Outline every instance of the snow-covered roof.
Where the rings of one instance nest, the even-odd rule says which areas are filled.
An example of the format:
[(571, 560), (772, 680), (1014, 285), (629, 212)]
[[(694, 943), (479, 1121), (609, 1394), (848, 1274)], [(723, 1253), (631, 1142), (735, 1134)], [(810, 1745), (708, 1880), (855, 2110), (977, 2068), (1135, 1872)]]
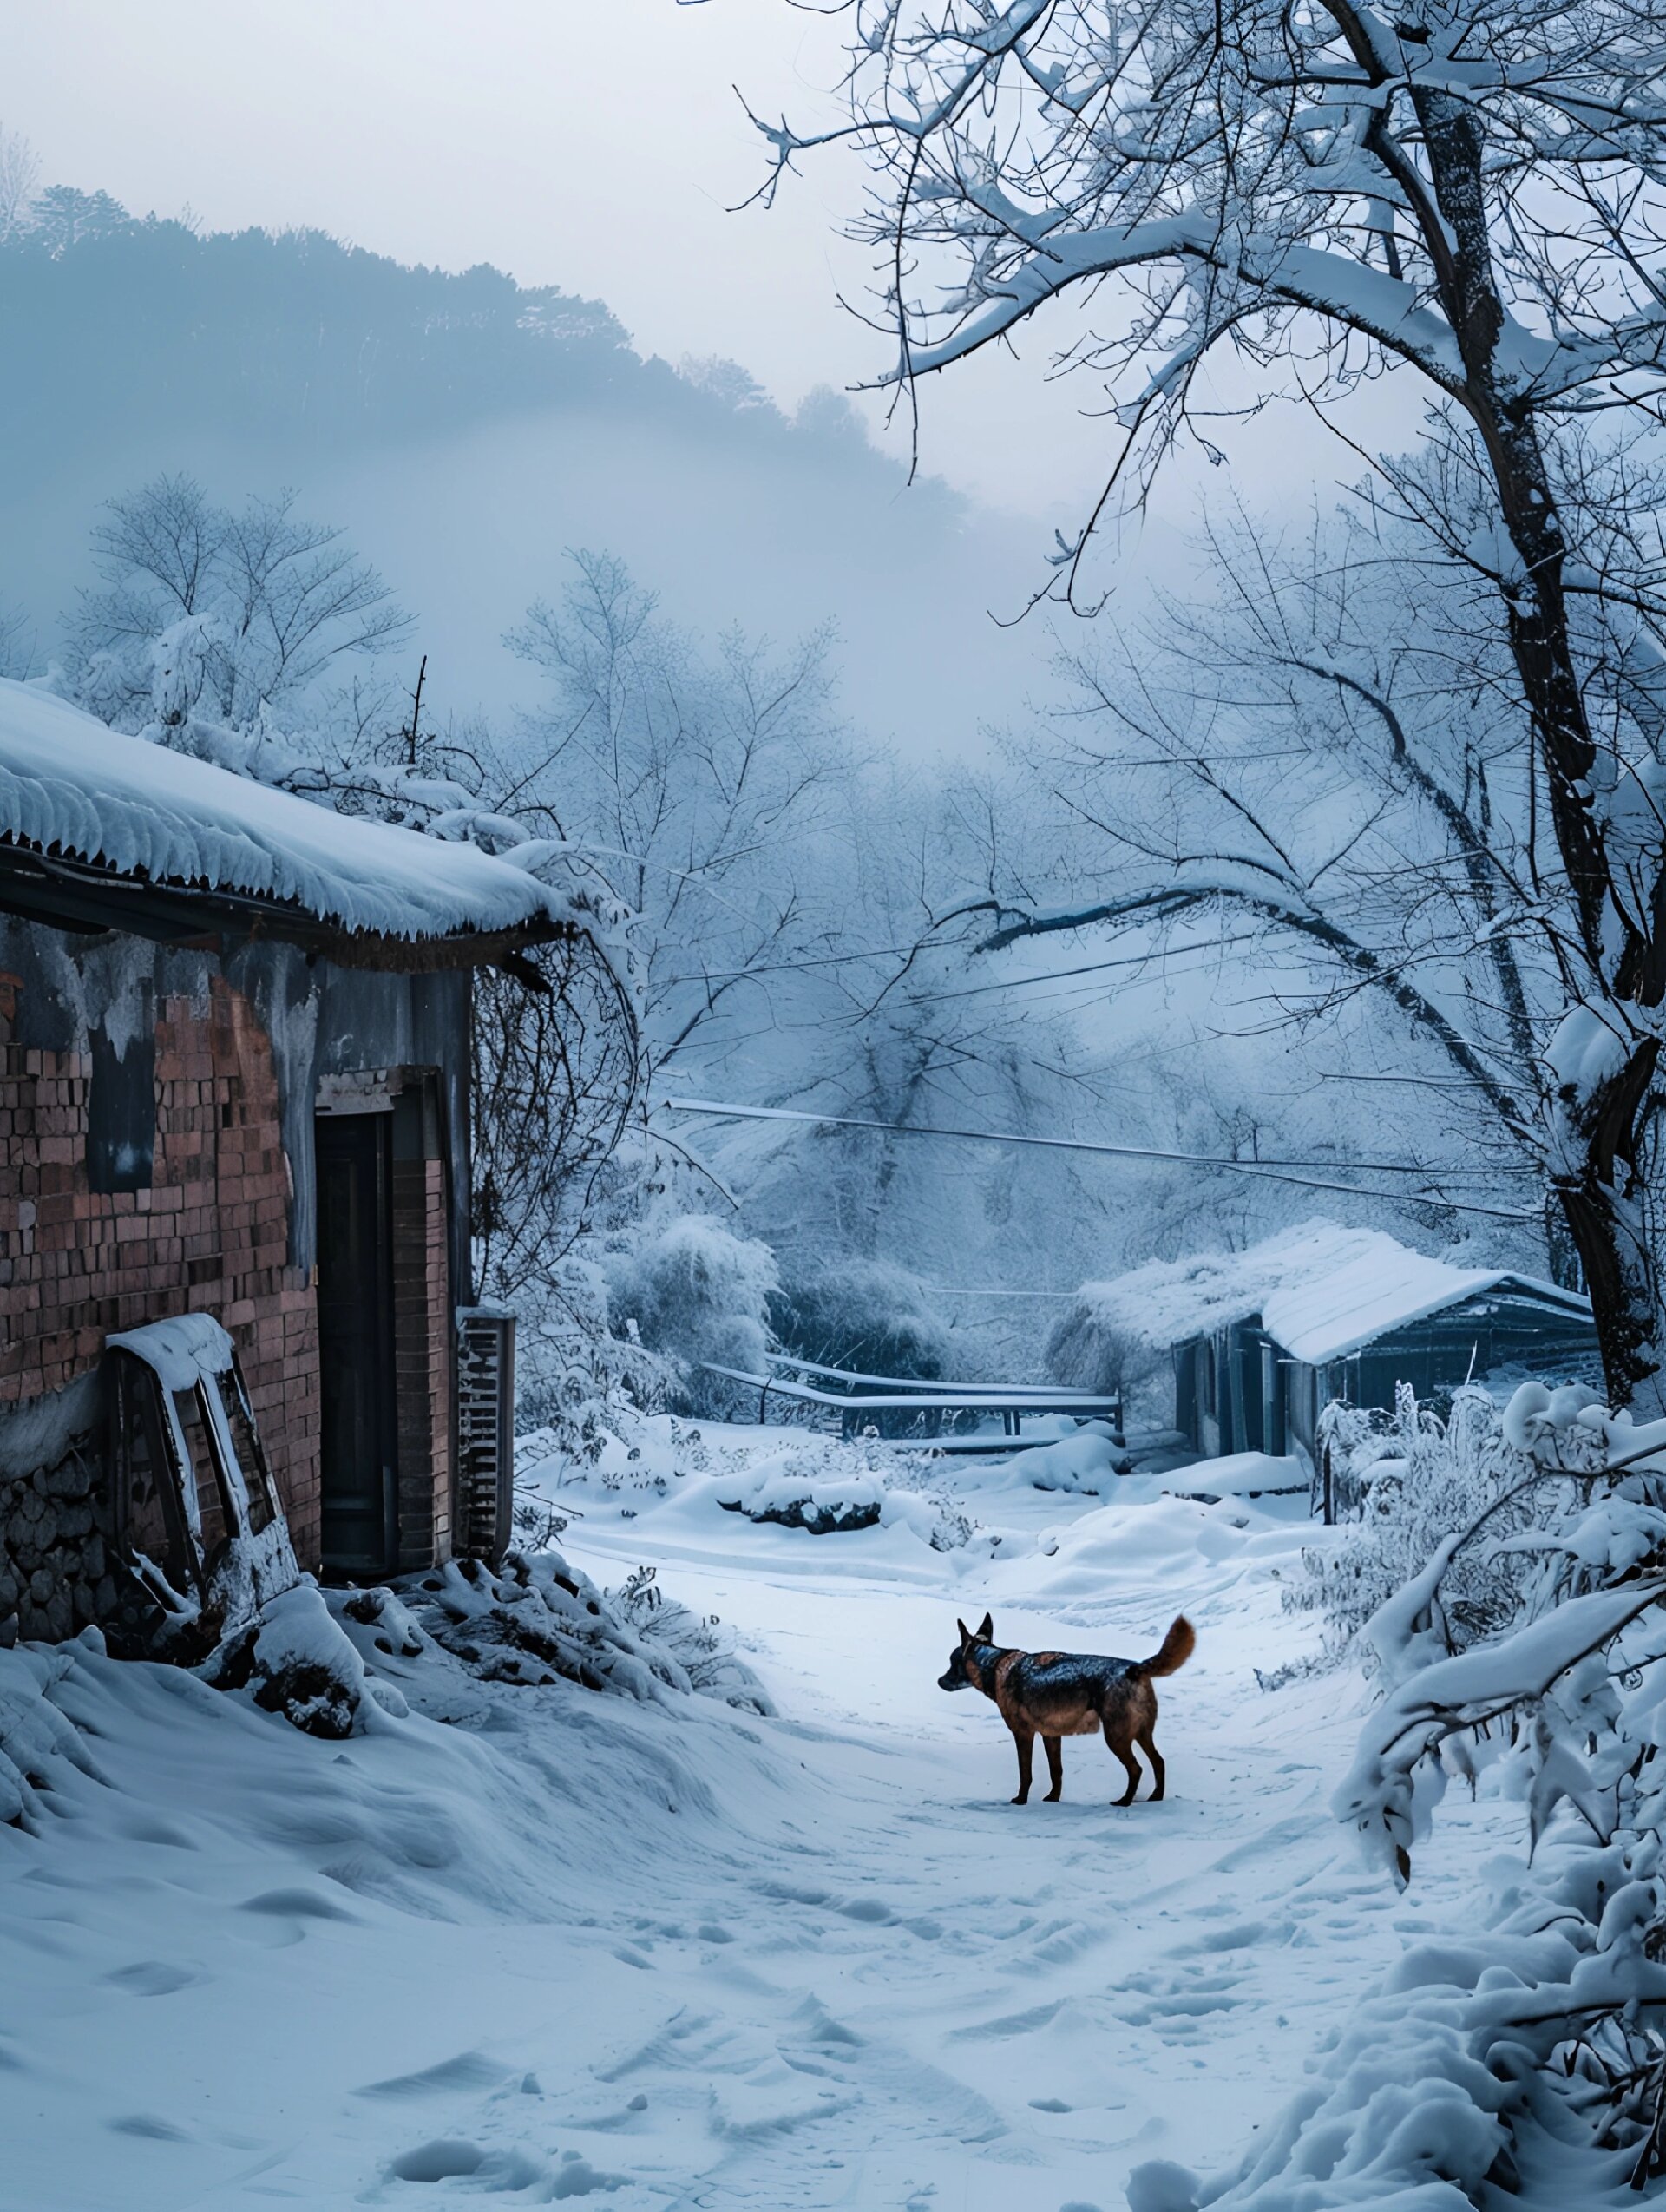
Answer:
[(0, 679), (0, 843), (179, 890), (256, 900), (325, 923), (347, 937), (374, 936), (415, 942), (519, 931), (545, 935), (573, 919), (571, 900), (528, 873), (476, 847), (342, 814), (166, 746), (115, 732), (40, 685)]
[(1079, 1295), (1097, 1322), (1158, 1349), (1258, 1316), (1269, 1335), (1295, 1360), (1315, 1366), (1345, 1356), (1387, 1333), (1503, 1285), (1522, 1289), (1564, 1308), (1571, 1316), (1589, 1314), (1588, 1303), (1575, 1294), (1509, 1270), (1464, 1270), (1411, 1250), (1384, 1232), (1314, 1219), (1240, 1251), (1208, 1254), (1183, 1262), (1152, 1262), (1112, 1281), (1086, 1284)]

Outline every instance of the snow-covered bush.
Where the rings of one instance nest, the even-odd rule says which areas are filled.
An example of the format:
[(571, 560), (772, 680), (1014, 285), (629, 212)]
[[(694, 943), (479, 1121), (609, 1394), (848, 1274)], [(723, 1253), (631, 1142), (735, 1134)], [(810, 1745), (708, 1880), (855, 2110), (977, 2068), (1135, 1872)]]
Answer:
[(902, 1525), (940, 1552), (961, 1548), (974, 1538), (975, 1526), (942, 1486), (938, 1468), (929, 1454), (896, 1453), (870, 1439), (853, 1445), (828, 1438), (806, 1436), (803, 1441), (760, 1454), (734, 1470), (731, 1483), (719, 1493), (719, 1504), (758, 1523), (772, 1523), (819, 1535)]
[(1044, 1353), (1048, 1376), (1061, 1386), (1105, 1394), (1115, 1392), (1139, 1403), (1144, 1416), (1165, 1422), (1172, 1417), (1164, 1401), (1169, 1375), (1169, 1354), (1133, 1328), (1099, 1295), (1108, 1286), (1086, 1283), (1072, 1298), (1048, 1333)]
[(609, 1324), (607, 1285), (601, 1264), (581, 1248), (568, 1253), (545, 1277), (525, 1283), (517, 1299), (516, 1413), (521, 1429), (530, 1434), (537, 1460), (561, 1459), (574, 1466), (594, 1465), (613, 1437), (633, 1441), (643, 1415), (657, 1409), (679, 1382), (679, 1369), (672, 1359), (650, 1349), (626, 1323), (616, 1332)]
[(1045, 1353), (1049, 1377), (1064, 1387), (1104, 1392), (1121, 1389), (1131, 1369), (1148, 1362), (1149, 1356), (1133, 1335), (1105, 1317), (1091, 1297), (1080, 1291), (1070, 1302), (1048, 1334)]
[[(0, 1825), (38, 1834), (47, 1820), (52, 1797), (54, 1764), (63, 1760), (99, 1782), (103, 1781), (86, 1736), (53, 1702), (52, 1691), (73, 1670), (75, 1645), (27, 1644), (0, 1652)], [(76, 1642), (102, 1652), (105, 1644), (96, 1628), (84, 1631)]]
[(769, 1300), (767, 1317), (782, 1348), (797, 1356), (855, 1371), (933, 1381), (946, 1374), (951, 1359), (948, 1331), (918, 1277), (895, 1264), (870, 1259), (845, 1259), (792, 1277)]
[(654, 1565), (644, 1565), (633, 1571), (619, 1588), (603, 1592), (607, 1601), (648, 1645), (669, 1655), (685, 1670), (693, 1690), (765, 1716), (774, 1714), (774, 1704), (750, 1667), (738, 1657), (734, 1634), (714, 1615), (700, 1616), (662, 1591)]
[(215, 1653), (205, 1668), (206, 1677), (220, 1689), (248, 1690), (261, 1710), (281, 1715), (303, 1732), (332, 1741), (362, 1731), (369, 1689), (363, 1659), (338, 1622), (316, 1584), (308, 1579), (266, 1604), (258, 1618)]
[(1335, 1510), (1356, 1517), (1333, 1546), (1305, 1552), (1303, 1575), (1283, 1593), (1287, 1610), (1320, 1611), (1325, 1619), (1327, 1657), (1335, 1661), (1357, 1649), (1369, 1672), (1375, 1669), (1375, 1654), (1361, 1632), (1392, 1595), (1421, 1572), (1444, 1539), (1490, 1515), (1488, 1541), (1466, 1545), (1452, 1565), (1441, 1600), (1450, 1647), (1459, 1650), (1505, 1625), (1518, 1611), (1537, 1565), (1529, 1551), (1502, 1548), (1502, 1539), (1526, 1529), (1554, 1505), (1541, 1489), (1515, 1493), (1532, 1465), (1506, 1438), (1497, 1405), (1485, 1391), (1470, 1386), (1457, 1390), (1444, 1420), (1401, 1384), (1393, 1414), (1337, 1404), (1322, 1413), (1317, 1440), (1321, 1467), (1328, 1467)]
[[(1488, 1782), (1524, 1805), (1529, 1867), (1508, 1866), (1492, 1913), (1466, 1937), (1409, 1951), (1323, 2061), (1319, 2075), (1236, 2171), (1203, 2180), (1171, 2165), (1135, 2169), (1128, 2191), (1136, 2212), (1210, 2206), (1252, 2212), (1325, 2206), (1461, 2208), (1513, 2196), (1535, 2178), (1554, 2176), (1546, 2203), (1623, 2202), (1666, 2174), (1666, 1421), (1641, 1427), (1593, 1403), (1589, 1390), (1522, 1387), (1476, 1459), (1502, 1446), (1517, 1475), (1461, 1525), (1452, 1518), (1418, 1572), (1389, 1596), (1362, 1630), (1385, 1689), (1332, 1804), (1372, 1859), (1404, 1886), (1450, 1778)], [(1505, 1572), (1515, 1597), (1505, 1618), (1465, 1623), (1465, 1580), (1473, 1554)]]
[(682, 1398), (694, 1411), (721, 1410), (727, 1401), (719, 1379), (704, 1374), (705, 1363), (757, 1371), (770, 1349), (767, 1302), (779, 1286), (774, 1255), (765, 1244), (737, 1236), (708, 1216), (686, 1214), (643, 1229), (627, 1249), (607, 1262), (609, 1302), (616, 1334), (634, 1335), (650, 1350), (677, 1364)]
[(1125, 1450), (1118, 1447), (1108, 1423), (1094, 1422), (1081, 1424), (1072, 1433), (1026, 1452), (1020, 1464), (1031, 1486), (1038, 1490), (1095, 1496), (1109, 1494), (1119, 1475), (1129, 1472), (1132, 1463)]
[(563, 1682), (645, 1703), (662, 1702), (667, 1691), (703, 1694), (760, 1714), (773, 1710), (767, 1695), (717, 1621), (702, 1619), (653, 1587), (653, 1570), (639, 1571), (620, 1592), (605, 1592), (553, 1549), (532, 1555), (512, 1551), (495, 1572), (477, 1561), (453, 1562), (402, 1585), (398, 1592), (382, 1588), (329, 1594), (338, 1631), (349, 1640), (377, 1701), (403, 1712), (406, 1702), (439, 1719), (456, 1716), (454, 1676), (460, 1666), (476, 1683), (536, 1687)]
[(650, 1651), (587, 1578), (574, 1571), (558, 1552), (547, 1552), (530, 1558), (512, 1552), (495, 1573), (477, 1561), (449, 1562), (410, 1585), (402, 1595), (414, 1621), (436, 1644), (463, 1661), (472, 1672), (486, 1681), (537, 1686), (564, 1679), (596, 1691), (608, 1690), (644, 1702), (656, 1701), (664, 1687), (689, 1692), (692, 1686), (685, 1670), (666, 1654)]

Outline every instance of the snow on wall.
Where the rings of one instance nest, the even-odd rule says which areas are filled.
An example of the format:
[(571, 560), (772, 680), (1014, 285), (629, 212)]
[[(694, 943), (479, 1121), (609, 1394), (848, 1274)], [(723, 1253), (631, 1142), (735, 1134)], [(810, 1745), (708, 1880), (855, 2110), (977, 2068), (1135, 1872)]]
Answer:
[(163, 882), (295, 902), (311, 915), (344, 929), (411, 940), (571, 916), (572, 902), (523, 870), (469, 845), (341, 814), (162, 745), (118, 732), (38, 685), (0, 679), (0, 832), (12, 841)]
[(1079, 1300), (1093, 1320), (1156, 1350), (1258, 1316), (1269, 1335), (1296, 1360), (1316, 1366), (1344, 1356), (1392, 1329), (1430, 1316), (1473, 1296), (1509, 1283), (1530, 1289), (1581, 1315), (1589, 1309), (1575, 1295), (1505, 1270), (1462, 1270), (1415, 1251), (1381, 1231), (1351, 1228), (1316, 1218), (1240, 1251), (1213, 1253), (1178, 1262), (1153, 1262), (1112, 1281), (1084, 1284)]

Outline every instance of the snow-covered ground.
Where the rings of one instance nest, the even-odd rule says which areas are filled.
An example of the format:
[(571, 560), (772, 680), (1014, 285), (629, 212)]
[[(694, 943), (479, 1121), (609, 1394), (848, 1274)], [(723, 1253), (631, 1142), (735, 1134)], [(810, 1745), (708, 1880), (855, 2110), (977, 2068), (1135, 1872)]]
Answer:
[[(1302, 2084), (1308, 2058), (1409, 1936), (1463, 1921), (1482, 1860), (1519, 1848), (1512, 1808), (1452, 1806), (1405, 1899), (1364, 1867), (1326, 1805), (1355, 1737), (1363, 1692), (1348, 1676), (1258, 1686), (1313, 1636), (1278, 1600), (1310, 1529), (1302, 1498), (1269, 1496), (1289, 1463), (1261, 1461), (1039, 1491), (1040, 1456), (935, 1468), (811, 1446), (790, 1434), (707, 1429), (699, 1441), (653, 1423), (636, 1458), (547, 1495), (580, 1512), (558, 1541), (600, 1584), (653, 1562), (665, 1587), (732, 1632), (778, 1709), (772, 1719), (674, 1691), (646, 1703), (576, 1687), (479, 1685), (453, 1725), (390, 1716), (344, 1743), (320, 1743), (180, 1671), (116, 1664), (84, 1645), (0, 1655), (0, 1726), (45, 1787), (35, 1832), (0, 1827), (0, 2212), (209, 2212), (215, 2207), (542, 2203), (593, 2196), (618, 2208), (855, 2206), (863, 2212), (1113, 2212), (1131, 2165), (1162, 2157), (1205, 2168), (1238, 2154)], [(989, 1606), (1003, 1642), (1145, 1657), (1180, 1609), (1199, 1630), (1196, 1659), (1160, 1689), (1168, 1801), (1112, 1809), (1122, 1778), (1096, 1738), (1066, 1744), (1066, 1801), (1013, 1808), (1013, 1750), (991, 1705), (935, 1688), (962, 1617)], [(778, 1500), (808, 1451), (822, 1492), (869, 1484), (882, 1509), (873, 1526), (821, 1536), (724, 1509), (741, 1496)]]

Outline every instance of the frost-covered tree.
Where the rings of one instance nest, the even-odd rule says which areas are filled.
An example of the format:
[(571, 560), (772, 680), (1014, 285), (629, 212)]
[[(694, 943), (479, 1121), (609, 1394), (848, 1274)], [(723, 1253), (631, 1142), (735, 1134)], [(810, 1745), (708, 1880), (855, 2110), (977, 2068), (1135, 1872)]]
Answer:
[(0, 246), (30, 226), (35, 194), (40, 169), (38, 158), (29, 139), (0, 124)]
[(134, 227), (134, 219), (108, 193), (60, 185), (49, 187), (23, 204), (22, 219), (13, 229), (28, 233), (36, 248), (57, 259), (77, 246), (120, 235)]
[(655, 1070), (721, 1066), (749, 1029), (770, 1020), (775, 985), (795, 964), (823, 951), (843, 916), (828, 896), (835, 877), (825, 856), (842, 824), (842, 796), (854, 766), (851, 744), (834, 710), (830, 637), (819, 633), (783, 654), (732, 631), (709, 653), (668, 621), (616, 557), (575, 553), (573, 578), (557, 602), (537, 601), (508, 642), (551, 680), (550, 702), (528, 718), (521, 739), (524, 793), (539, 798), (638, 915), (646, 1045)]
[(118, 728), (178, 728), (196, 712), (241, 733), (309, 702), (315, 719), (323, 687), (359, 657), (378, 655), (403, 640), (410, 626), (377, 569), (353, 552), (340, 528), (305, 521), (289, 491), (251, 499), (238, 511), (217, 503), (191, 476), (166, 475), (110, 501), (92, 539), (98, 587), (82, 594), (68, 628), (72, 683), (82, 703)]
[(692, 1402), (702, 1408), (726, 1403), (725, 1385), (705, 1374), (705, 1362), (754, 1372), (762, 1365), (769, 1344), (768, 1300), (779, 1287), (774, 1257), (766, 1244), (738, 1234), (707, 1215), (679, 1215), (650, 1224), (607, 1264), (609, 1309), (620, 1327), (633, 1329), (649, 1349), (677, 1362)]
[[(1128, 12), (1083, 0), (849, 0), (849, 117), (821, 133), (766, 125), (779, 172), (830, 138), (854, 142), (872, 164), (869, 217), (898, 351), (890, 377), (908, 385), (1046, 320), (1064, 326), (1056, 351), (1108, 385), (1126, 437), (1118, 476), (1137, 486), (1189, 423), (1204, 368), (1226, 353), (1256, 396), (1298, 391), (1322, 411), (1387, 366), (1420, 386), (1428, 403), (1424, 435), (1409, 457), (1374, 456), (1390, 500), (1492, 590), (1526, 727), (1527, 767), (1568, 902), (1554, 937), (1560, 983), (1543, 1139), (1552, 1184), (1590, 1283), (1614, 1397), (1666, 1406), (1661, 1267), (1641, 1201), (1663, 1096), (1657, 1070), (1666, 980), (1666, 679), (1654, 490), (1639, 444), (1666, 397), (1666, 286), (1660, 274), (1666, 121), (1658, 62), (1666, 22), (1660, 0), (1446, 0), (1388, 15), (1355, 0), (1247, 0), (1224, 15), (1214, 0), (1170, 0)], [(1062, 555), (1063, 588), (1073, 586), (1089, 531)]]
[[(1089, 924), (1175, 957), (1253, 958), (1259, 980), (1245, 1026), (1302, 1034), (1311, 1058), (1317, 1028), (1357, 1084), (1390, 1085), (1400, 1173), (1375, 1179), (1410, 1198), (1444, 1198), (1498, 1222), (1535, 1212), (1553, 1107), (1541, 1054), (1564, 1002), (1558, 952), (1571, 921), (1564, 887), (1533, 819), (1525, 725), (1504, 640), (1487, 632), (1486, 594), (1384, 518), (1347, 515), (1288, 538), (1238, 517), (1207, 534), (1202, 584), (1132, 632), (1089, 636), (1059, 656), (1066, 702), (1024, 752), (1059, 826), (1044, 914), (1027, 850), (1014, 866), (993, 851), (987, 894), (972, 910), (987, 947)], [(1558, 1209), (1548, 1223), (1553, 1252), (1571, 1257)]]

